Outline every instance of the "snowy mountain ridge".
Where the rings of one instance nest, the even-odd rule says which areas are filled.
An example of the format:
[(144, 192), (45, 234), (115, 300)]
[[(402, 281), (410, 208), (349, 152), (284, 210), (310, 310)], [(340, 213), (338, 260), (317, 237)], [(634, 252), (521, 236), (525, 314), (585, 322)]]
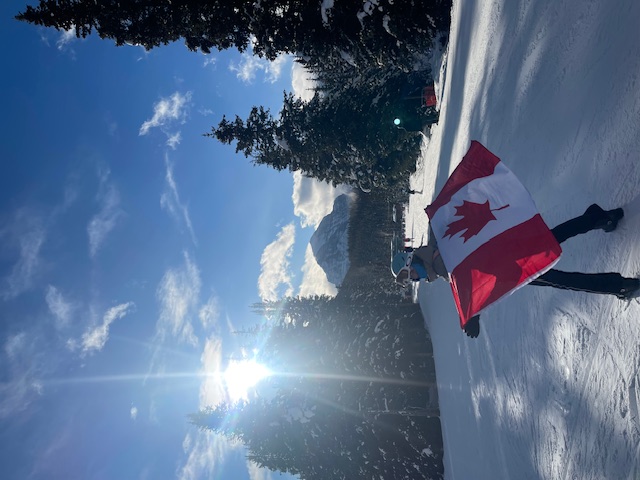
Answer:
[(323, 218), (309, 241), (316, 261), (324, 271), (329, 281), (335, 285), (341, 284), (350, 266), (348, 251), (348, 233), (350, 210), (353, 200), (352, 195), (347, 193), (338, 196), (334, 201), (332, 212)]

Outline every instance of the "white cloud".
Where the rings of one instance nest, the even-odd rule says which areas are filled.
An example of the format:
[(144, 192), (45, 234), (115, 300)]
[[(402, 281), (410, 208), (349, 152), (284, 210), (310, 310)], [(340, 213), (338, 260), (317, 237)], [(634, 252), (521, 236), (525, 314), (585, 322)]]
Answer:
[(302, 268), (303, 276), (299, 291), (300, 297), (306, 297), (316, 295), (323, 295), (334, 296), (338, 293), (336, 286), (329, 282), (324, 271), (317, 262), (313, 254), (312, 248), (308, 244), (305, 254), (305, 262)]
[(171, 148), (175, 150), (180, 143), (181, 141), (181, 132), (177, 132), (173, 134), (168, 134), (167, 133), (168, 137), (166, 144)]
[(26, 340), (26, 336), (25, 332), (21, 332), (14, 335), (9, 336), (5, 343), (4, 348), (6, 355), (12, 360), (16, 359), (18, 355), (25, 345)]
[(191, 435), (186, 435), (184, 439), (183, 440), (182, 448), (184, 453), (188, 453), (191, 448), (192, 442), (193, 440)]
[(246, 463), (248, 473), (251, 480), (272, 480), (273, 478), (269, 469), (260, 467), (255, 463), (248, 459)]
[(71, 318), (74, 306), (71, 302), (67, 301), (56, 287), (49, 285), (46, 290), (45, 299), (49, 310), (55, 318), (55, 324), (57, 329), (62, 329), (68, 326)]
[[(231, 441), (222, 435), (210, 432), (198, 431), (194, 429), (185, 436), (182, 444), (183, 450), (187, 456), (184, 465), (177, 470), (177, 477), (181, 480), (194, 480), (202, 478), (213, 478), (216, 466), (221, 465), (232, 450), (242, 449), (242, 445), (236, 442)], [(222, 342), (220, 338), (212, 336), (206, 340), (201, 358), (202, 368), (204, 379), (200, 387), (199, 408), (217, 405), (223, 401), (227, 400), (225, 390), (219, 376), (222, 366)]]
[(210, 65), (213, 66), (215, 66), (217, 61), (217, 58), (213, 56), (207, 56), (203, 62), (203, 67), (206, 67)]
[(275, 83), (279, 79), (281, 75), (282, 69), (289, 59), (289, 57), (285, 55), (280, 55), (273, 61), (268, 63), (267, 67), (265, 71), (265, 81), (271, 83)]
[(65, 341), (65, 346), (69, 351), (74, 352), (79, 348), (79, 345), (77, 339), (72, 338), (68, 338), (66, 342)]
[(108, 340), (110, 325), (116, 320), (121, 318), (128, 314), (134, 306), (133, 302), (127, 302), (111, 308), (103, 315), (102, 323), (87, 331), (82, 337), (82, 349), (83, 353), (91, 353), (102, 350), (102, 349)]
[(168, 270), (162, 278), (156, 294), (160, 304), (160, 315), (156, 328), (156, 334), (159, 340), (163, 341), (169, 334), (183, 341), (196, 346), (198, 342), (193, 327), (189, 317), (196, 312), (201, 286), (200, 274), (197, 267), (191, 260), (189, 256), (185, 251), (184, 256), (184, 266)]
[(9, 297), (14, 297), (31, 287), (33, 277), (40, 262), (39, 255), (40, 251), (45, 239), (45, 230), (37, 228), (28, 232), (20, 241), (20, 257), (17, 264), (13, 268), (9, 278)]
[(139, 135), (145, 135), (149, 132), (151, 128), (162, 127), (170, 123), (177, 122), (183, 123), (191, 97), (191, 91), (184, 94), (176, 92), (167, 98), (161, 98), (154, 106), (154, 113), (152, 117), (144, 122), (140, 128)]
[(316, 86), (316, 82), (312, 77), (312, 76), (304, 67), (304, 66), (297, 62), (293, 62), (291, 73), (292, 77), (292, 90), (295, 95), (303, 100), (308, 101), (312, 99), (314, 94), (314, 87)]
[(294, 184), (292, 199), (294, 206), (294, 214), (300, 218), (301, 225), (304, 227), (311, 226), (316, 228), (323, 218), (332, 211), (335, 198), (340, 195), (351, 191), (350, 187), (344, 186), (335, 187), (325, 182), (321, 182), (315, 179), (307, 177), (298, 172), (294, 172), (293, 176)]
[(256, 73), (260, 71), (264, 73), (264, 82), (274, 83), (281, 77), (282, 69), (289, 59), (289, 55), (280, 55), (273, 62), (253, 55), (253, 51), (251, 50), (242, 54), (240, 62), (236, 64), (232, 62), (229, 67), (231, 71), (235, 72), (238, 79), (245, 83), (250, 84), (255, 80)]
[(22, 412), (26, 410), (37, 397), (42, 395), (42, 387), (40, 383), (32, 379), (32, 369), (28, 369), (20, 376), (14, 376), (10, 381), (0, 383), (0, 419), (6, 418), (14, 415), (18, 412)]
[(109, 173), (107, 170), (101, 175), (99, 192), (97, 197), (100, 207), (100, 211), (92, 218), (87, 227), (87, 231), (89, 239), (89, 249), (91, 257), (94, 257), (104, 242), (107, 236), (115, 227), (119, 218), (124, 214), (120, 208), (120, 196), (118, 191), (115, 186), (108, 181)]
[(186, 453), (187, 457), (184, 465), (177, 469), (176, 475), (179, 480), (198, 480), (204, 478), (214, 478), (215, 467), (222, 464), (226, 456), (234, 449), (240, 448), (229, 442), (225, 437), (209, 432), (195, 431), (195, 427), (193, 431), (188, 433), (183, 442), (183, 449), (186, 445), (189, 449)]
[(167, 156), (165, 156), (166, 173), (165, 177), (166, 181), (166, 185), (165, 190), (161, 196), (160, 203), (162, 208), (166, 210), (171, 216), (179, 222), (183, 222), (189, 232), (193, 243), (197, 245), (195, 234), (192, 225), (188, 208), (181, 201), (173, 172), (173, 167)]
[(9, 275), (5, 277), (1, 295), (5, 300), (14, 298), (32, 287), (34, 279), (39, 270), (40, 262), (40, 252), (46, 238), (46, 230), (40, 216), (25, 208), (21, 208), (15, 213), (13, 221), (0, 230), (0, 238), (6, 241), (9, 248), (17, 246), (19, 253), (18, 258)]
[(58, 50), (64, 50), (68, 44), (72, 42), (76, 37), (76, 29), (74, 25), (70, 29), (62, 31), (56, 43)]
[(211, 296), (207, 302), (200, 308), (198, 316), (204, 329), (208, 330), (212, 328), (217, 324), (220, 314), (218, 300), (215, 296)]
[(284, 295), (288, 296), (293, 293), (293, 288), (291, 284), (291, 277), (289, 273), (289, 260), (292, 253), (292, 249), (295, 239), (295, 228), (293, 222), (283, 227), (278, 234), (276, 240), (267, 246), (263, 252), (261, 258), (261, 273), (258, 279), (259, 296), (265, 301), (273, 301), (283, 296), (278, 293), (282, 284), (286, 287)]
[(0, 420), (26, 410), (35, 399), (43, 394), (43, 386), (39, 378), (43, 375), (40, 363), (42, 355), (42, 346), (38, 341), (38, 337), (22, 332), (8, 336), (3, 347), (5, 355), (1, 362), (3, 367), (0, 385)]
[(231, 63), (229, 67), (230, 70), (236, 73), (237, 78), (238, 78), (245, 83), (252, 83), (255, 79), (256, 71), (258, 71), (264, 63), (265, 60), (244, 53), (240, 62), (238, 65)]
[[(77, 190), (71, 185), (67, 185), (64, 190), (64, 198), (62, 202), (43, 211), (37, 210), (27, 206), (18, 208), (9, 218), (0, 217), (0, 247), (4, 255), (4, 271), (10, 271), (0, 281), (0, 299), (8, 300), (14, 298), (33, 287), (41, 268), (41, 250), (46, 241), (49, 229), (57, 220), (59, 216), (65, 213), (77, 197)], [(9, 258), (10, 252), (17, 251), (16, 259)], [(14, 261), (13, 266), (9, 268), (10, 261)]]
[(137, 418), (138, 412), (138, 408), (134, 406), (132, 406), (130, 410), (130, 415), (131, 419), (135, 421)]
[(201, 357), (202, 367), (202, 371), (205, 376), (200, 388), (199, 401), (200, 408), (217, 405), (228, 399), (226, 396), (226, 391), (219, 375), (222, 369), (222, 342), (220, 338), (214, 337), (210, 337), (206, 340), (204, 349)]
[[(222, 465), (231, 452), (244, 449), (242, 444), (230, 440), (222, 435), (206, 431), (196, 431), (194, 427), (185, 437), (181, 446), (186, 456), (185, 462), (177, 471), (177, 477), (181, 480), (195, 480), (203, 478), (215, 478), (216, 467)], [(201, 357), (202, 371), (204, 379), (200, 386), (199, 403), (199, 408), (204, 408), (208, 406), (214, 406), (228, 400), (225, 389), (219, 374), (222, 368), (223, 361), (222, 356), (222, 341), (219, 337), (211, 336), (206, 340)]]

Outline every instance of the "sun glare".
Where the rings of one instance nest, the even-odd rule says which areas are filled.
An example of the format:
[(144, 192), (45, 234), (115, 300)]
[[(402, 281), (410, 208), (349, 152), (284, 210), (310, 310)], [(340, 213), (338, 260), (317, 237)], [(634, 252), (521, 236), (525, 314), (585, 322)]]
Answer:
[(271, 372), (263, 365), (258, 363), (253, 360), (244, 360), (242, 361), (231, 361), (228, 366), (223, 376), (229, 397), (234, 401), (241, 399), (247, 399), (248, 395), (248, 390), (255, 385), (262, 379), (268, 376)]

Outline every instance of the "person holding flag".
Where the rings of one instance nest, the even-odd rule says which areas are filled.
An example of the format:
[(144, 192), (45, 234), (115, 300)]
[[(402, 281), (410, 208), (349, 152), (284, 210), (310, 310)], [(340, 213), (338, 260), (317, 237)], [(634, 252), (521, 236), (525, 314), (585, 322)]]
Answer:
[(559, 271), (552, 268), (560, 258), (561, 249), (559, 244), (572, 237), (593, 230), (614, 231), (625, 212), (620, 208), (607, 211), (596, 204), (590, 205), (583, 215), (567, 221), (550, 230), (543, 221), (527, 191), (499, 159), (477, 141), (473, 141), (470, 149), (453, 173), (434, 202), (425, 209), (430, 221), (430, 234), (428, 244), (408, 253), (399, 253), (392, 259), (392, 271), (400, 284), (424, 279), (430, 282), (442, 277), (450, 282), (462, 329), (473, 339), (480, 334), (479, 313), (489, 305), (527, 284), (552, 287), (570, 290), (615, 295), (623, 300), (631, 298), (640, 292), (640, 279), (623, 277), (620, 273), (584, 273)]

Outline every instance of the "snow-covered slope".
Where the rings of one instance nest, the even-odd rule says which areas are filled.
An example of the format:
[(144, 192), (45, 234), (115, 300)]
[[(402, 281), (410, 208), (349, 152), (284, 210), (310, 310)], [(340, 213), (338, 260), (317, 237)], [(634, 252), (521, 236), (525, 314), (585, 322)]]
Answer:
[(349, 268), (348, 247), (348, 227), (350, 210), (353, 200), (350, 194), (342, 194), (335, 198), (332, 212), (323, 218), (310, 239), (310, 243), (315, 259), (324, 271), (329, 281), (335, 285), (341, 284)]
[[(626, 216), (615, 233), (594, 232), (566, 241), (557, 269), (589, 272), (618, 271), (631, 277), (640, 274), (640, 28), (640, 2), (595, 0), (485, 1), (455, 0), (449, 49), (445, 53), (438, 88), (441, 98), (440, 123), (432, 129), (411, 187), (424, 194), (411, 196), (407, 228), (418, 238), (427, 231), (427, 219), (423, 210), (468, 149), (471, 139), (479, 140), (502, 159), (526, 185), (550, 227), (580, 213), (594, 201), (606, 208), (625, 206)], [(640, 420), (638, 414), (640, 351), (640, 301), (620, 302), (617, 298), (528, 286), (489, 309), (482, 317), (480, 338), (471, 340), (461, 332), (447, 283), (440, 281), (431, 285), (421, 284), (417, 293), (434, 344), (445, 450), (445, 479), (640, 479)]]

